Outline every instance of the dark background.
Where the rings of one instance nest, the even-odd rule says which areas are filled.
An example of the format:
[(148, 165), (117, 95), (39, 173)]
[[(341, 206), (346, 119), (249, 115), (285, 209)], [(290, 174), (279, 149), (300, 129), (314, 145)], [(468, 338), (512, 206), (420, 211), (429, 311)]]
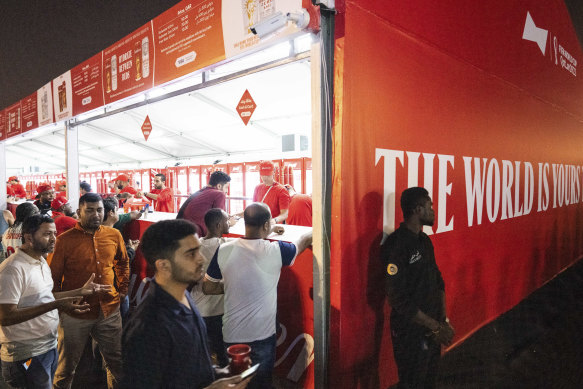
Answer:
[[(0, 4), (0, 110), (29, 95), (48, 82), (109, 46), (179, 2), (178, 0), (2, 0)], [(565, 0), (575, 26), (580, 42), (583, 42), (583, 0)]]

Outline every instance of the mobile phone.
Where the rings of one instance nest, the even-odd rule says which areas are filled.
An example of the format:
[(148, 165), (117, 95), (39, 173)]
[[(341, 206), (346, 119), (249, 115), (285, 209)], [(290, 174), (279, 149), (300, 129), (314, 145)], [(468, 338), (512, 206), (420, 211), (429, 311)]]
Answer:
[(241, 373), (241, 379), (244, 379), (251, 375), (255, 373), (260, 365), (260, 363), (258, 363), (246, 370)]

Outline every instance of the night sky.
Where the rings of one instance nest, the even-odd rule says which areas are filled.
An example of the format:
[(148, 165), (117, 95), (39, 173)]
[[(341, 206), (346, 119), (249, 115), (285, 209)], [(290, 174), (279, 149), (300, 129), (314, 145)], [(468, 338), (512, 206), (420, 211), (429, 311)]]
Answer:
[(31, 94), (51, 80), (111, 45), (179, 2), (178, 0), (31, 0), (2, 0), (0, 4), (0, 110)]
[[(51, 80), (109, 46), (179, 2), (179, 0), (2, 0), (0, 4), (0, 110), (29, 95)], [(583, 0), (565, 0), (576, 26), (580, 42), (583, 42)]]

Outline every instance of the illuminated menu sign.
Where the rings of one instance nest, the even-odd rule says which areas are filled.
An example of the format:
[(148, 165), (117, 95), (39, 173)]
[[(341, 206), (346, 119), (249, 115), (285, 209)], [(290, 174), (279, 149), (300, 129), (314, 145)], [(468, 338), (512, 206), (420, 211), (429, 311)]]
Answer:
[(20, 134), (22, 129), (21, 112), (21, 106), (20, 101), (5, 109), (6, 119), (5, 117), (6, 123), (6, 134), (7, 138)]
[(72, 69), (71, 72), (73, 100), (73, 115), (77, 115), (100, 107), (104, 105), (102, 86), (102, 53), (100, 53)]
[(38, 124), (37, 91), (32, 94), (21, 101), (21, 105), (22, 127), (22, 132), (28, 131), (38, 127)]

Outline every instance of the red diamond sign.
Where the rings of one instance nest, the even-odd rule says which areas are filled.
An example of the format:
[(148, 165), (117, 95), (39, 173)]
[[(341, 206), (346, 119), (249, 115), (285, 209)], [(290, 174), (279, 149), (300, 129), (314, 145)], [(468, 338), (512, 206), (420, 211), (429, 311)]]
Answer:
[(148, 114), (142, 126), (141, 127), (142, 132), (146, 141), (147, 141), (150, 134), (152, 130), (152, 125), (150, 121)]
[(253, 113), (256, 108), (256, 105), (249, 92), (246, 89), (244, 93), (238, 104), (236, 109), (238, 113), (245, 125), (247, 125)]

